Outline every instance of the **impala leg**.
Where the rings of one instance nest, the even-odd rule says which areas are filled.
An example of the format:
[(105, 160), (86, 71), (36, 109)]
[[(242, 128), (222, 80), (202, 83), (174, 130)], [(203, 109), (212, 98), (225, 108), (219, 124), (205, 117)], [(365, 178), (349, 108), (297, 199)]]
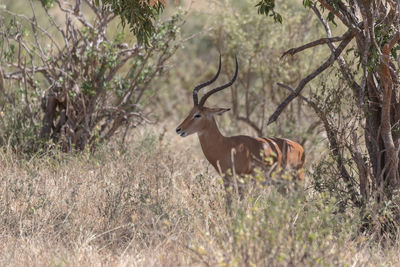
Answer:
[(233, 190), (231, 182), (231, 177), (224, 177), (223, 179), (225, 191), (226, 209), (226, 210), (228, 214), (232, 214), (232, 196)]
[(297, 177), (300, 181), (304, 181), (304, 177), (305, 179), (304, 174), (304, 169), (303, 167), (301, 168), (296, 172), (298, 172)]
[(228, 214), (232, 215), (232, 210), (234, 197), (235, 199), (237, 204), (237, 200), (241, 200), (240, 201), (244, 199), (245, 188), (243, 184), (237, 184), (237, 188), (235, 188), (234, 180), (235, 178), (231, 176), (225, 176), (223, 180), (224, 182), (225, 193), (226, 203), (226, 209)]
[(298, 182), (303, 182), (305, 177), (304, 170), (304, 168), (302, 167), (298, 167), (291, 170), (291, 175), (293, 179), (293, 181)]
[(242, 181), (238, 183), (238, 197), (240, 201), (243, 201), (244, 199), (245, 194), (250, 187), (255, 186), (255, 181), (254, 179), (248, 180), (245, 175), (240, 175), (241, 180)]
[(238, 190), (239, 200), (241, 200), (241, 202), (244, 198), (244, 186), (245, 185), (241, 184), (238, 186)]

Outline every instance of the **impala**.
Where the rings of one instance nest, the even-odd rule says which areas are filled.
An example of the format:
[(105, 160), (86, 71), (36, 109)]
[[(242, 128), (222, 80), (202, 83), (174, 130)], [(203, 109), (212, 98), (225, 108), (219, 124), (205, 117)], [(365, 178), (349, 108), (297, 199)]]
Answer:
[(269, 173), (272, 169), (279, 170), (284, 169), (294, 171), (295, 178), (299, 180), (304, 180), (304, 166), (305, 156), (304, 151), (301, 145), (288, 139), (278, 138), (257, 138), (243, 135), (227, 137), (221, 134), (216, 123), (214, 116), (223, 114), (231, 109), (225, 108), (211, 108), (203, 106), (207, 99), (215, 93), (231, 86), (236, 79), (238, 72), (238, 64), (236, 56), (235, 59), (236, 67), (234, 76), (230, 82), (209, 91), (198, 102), (198, 94), (199, 90), (215, 82), (220, 73), (221, 67), (221, 57), (220, 55), (218, 71), (215, 76), (210, 80), (195, 87), (193, 91), (193, 99), (194, 105), (186, 119), (177, 127), (176, 131), (181, 137), (185, 137), (195, 133), (199, 134), (198, 135), (202, 150), (206, 158), (219, 174), (223, 176), (224, 184), (226, 189), (230, 186), (232, 173), (239, 175), (252, 174), (256, 167), (267, 168)]

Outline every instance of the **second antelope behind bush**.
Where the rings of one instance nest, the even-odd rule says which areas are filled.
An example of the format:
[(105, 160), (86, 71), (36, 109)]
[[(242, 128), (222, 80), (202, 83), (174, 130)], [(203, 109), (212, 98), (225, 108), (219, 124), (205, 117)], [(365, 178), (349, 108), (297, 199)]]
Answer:
[(226, 137), (220, 133), (213, 115), (220, 115), (231, 109), (224, 108), (209, 108), (204, 106), (205, 102), (211, 95), (232, 85), (236, 79), (238, 72), (238, 64), (236, 56), (235, 58), (236, 66), (235, 73), (231, 81), (226, 84), (211, 90), (204, 95), (199, 102), (197, 94), (199, 90), (211, 84), (218, 78), (221, 68), (221, 57), (220, 57), (218, 70), (214, 78), (195, 87), (193, 91), (193, 99), (194, 105), (188, 116), (176, 129), (176, 133), (183, 137), (197, 132), (204, 155), (211, 164), (223, 177), (225, 187), (229, 187), (232, 173), (239, 175), (252, 174), (256, 167), (278, 170), (285, 169), (293, 172), (294, 176), (299, 180), (304, 180), (304, 166), (305, 156), (303, 148), (300, 144), (284, 138), (266, 138), (262, 137), (258, 138), (243, 135)]

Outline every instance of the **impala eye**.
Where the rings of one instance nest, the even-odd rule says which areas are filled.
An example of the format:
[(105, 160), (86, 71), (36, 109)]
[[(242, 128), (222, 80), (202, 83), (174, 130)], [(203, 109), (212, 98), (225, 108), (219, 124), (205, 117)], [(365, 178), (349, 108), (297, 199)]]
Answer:
[(195, 116), (194, 114), (194, 118), (200, 118), (202, 116), (200, 114), (196, 114)]

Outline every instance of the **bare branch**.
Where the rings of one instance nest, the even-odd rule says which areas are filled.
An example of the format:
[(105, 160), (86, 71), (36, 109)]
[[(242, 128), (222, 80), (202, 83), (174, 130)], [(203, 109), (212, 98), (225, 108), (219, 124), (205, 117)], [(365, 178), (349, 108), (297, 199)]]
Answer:
[(118, 55), (118, 56), (126, 54), (124, 55), (126, 56), (121, 59), (119, 64), (110, 71), (105, 81), (108, 82), (113, 78), (118, 71), (120, 69), (125, 65), (127, 61), (137, 55), (138, 55), (139, 51), (140, 50), (136, 47), (132, 49), (127, 49), (119, 52)]
[(364, 200), (364, 201), (368, 201), (369, 197), (369, 184), (368, 173), (368, 169), (363, 159), (358, 143), (358, 139), (357, 135), (355, 131), (353, 131), (352, 134), (353, 145), (354, 149), (350, 146), (348, 146), (349, 150), (351, 151), (352, 155), (353, 158), (356, 163), (358, 171), (360, 182), (360, 192)]
[[(124, 95), (119, 102), (117, 106), (121, 106), (125, 104), (130, 98), (133, 92), (137, 86), (136, 83), (132, 83), (130, 87), (125, 93)], [(144, 68), (151, 54), (154, 49), (154, 47), (150, 48), (150, 51), (144, 59), (143, 59), (141, 67), (140, 67), (135, 76), (133, 80), (136, 81)]]
[(302, 80), (300, 82), (297, 87), (295, 91), (291, 94), (279, 105), (275, 111), (270, 117), (268, 123), (268, 125), (276, 121), (276, 120), (289, 103), (298, 96), (303, 89), (307, 83), (314, 79), (314, 78), (320, 74), (330, 66), (331, 66), (344, 49), (350, 42), (354, 36), (354, 35), (353, 31), (348, 37), (348, 38), (342, 41), (336, 50), (334, 54), (333, 52), (327, 61), (326, 61), (319, 67), (317, 69)]
[(28, 108), (32, 125), (34, 125), (34, 119), (31, 105), (30, 101), (29, 92), (28, 94), (27, 78), (27, 74), (25, 70), (26, 70), (26, 57), (24, 60), (23, 77), (25, 93), (25, 101)]
[[(53, 18), (49, 13), (47, 8), (45, 8), (45, 11), (50, 22), (61, 34), (64, 40), (65, 46), (68, 52), (69, 59), (70, 57), (71, 59), (71, 54), (70, 50), (69, 43), (68, 39), (64, 30), (57, 24)], [(67, 24), (67, 29), (68, 27), (68, 22)]]
[[(292, 93), (295, 93), (295, 91), (289, 86), (285, 84), (281, 83), (278, 82), (277, 85), (286, 89)], [(309, 104), (311, 104), (310, 100), (302, 95), (301, 94), (297, 95), (304, 101)]]
[[(362, 93), (363, 91), (359, 84), (356, 82), (349, 68), (344, 59), (340, 54), (337, 58), (337, 61), (340, 68), (340, 70), (343, 76), (352, 90), (353, 90), (355, 97), (356, 95), (359, 99), (359, 105), (361, 106), (363, 102), (363, 97)], [(328, 37), (331, 37), (331, 31), (329, 25), (322, 16), (318, 9), (316, 7), (312, 7), (313, 10), (316, 15), (324, 27)], [(336, 48), (332, 43), (328, 43), (328, 45), (332, 53), (335, 53)]]
[(352, 31), (350, 30), (349, 29), (346, 33), (341, 36), (335, 37), (322, 38), (309, 43), (296, 48), (293, 48), (288, 50), (282, 54), (281, 58), (286, 57), (284, 56), (290, 55), (292, 56), (297, 53), (307, 49), (313, 47), (324, 44), (328, 44), (333, 42), (337, 42), (341, 41), (345, 39), (350, 35)]
[(1, 66), (0, 67), (0, 92), (5, 93), (4, 79), (3, 72)]
[(32, 2), (32, 0), (29, 0), (29, 1), (33, 15), (31, 22), (31, 25), (36, 45), (40, 52), (40, 58), (44, 64), (48, 66), (48, 70), (51, 72), (53, 77), (56, 77), (56, 75), (54, 71), (51, 70), (53, 69), (49, 67), (49, 63), (41, 45), (39, 41), (37, 30), (37, 25), (38, 25), (34, 9)]
[(58, 5), (61, 11), (62, 10), (64, 12), (71, 14), (72, 14), (85, 26), (91, 29), (94, 29), (93, 25), (90, 24), (88, 20), (84, 17), (80, 11), (79, 9), (77, 13), (76, 12), (76, 11), (62, 7), (62, 5), (59, 0), (55, 0), (55, 1)]
[(1, 10), (4, 12), (12, 16), (21, 18), (25, 20), (31, 24), (34, 24), (37, 29), (49, 38), (49, 39), (56, 47), (59, 53), (60, 51), (61, 53), (61, 49), (57, 43), (52, 35), (45, 29), (38, 24), (32, 19), (31, 19), (26, 16), (21, 14), (17, 14), (12, 12), (11, 11), (6, 9), (7, 10)]

